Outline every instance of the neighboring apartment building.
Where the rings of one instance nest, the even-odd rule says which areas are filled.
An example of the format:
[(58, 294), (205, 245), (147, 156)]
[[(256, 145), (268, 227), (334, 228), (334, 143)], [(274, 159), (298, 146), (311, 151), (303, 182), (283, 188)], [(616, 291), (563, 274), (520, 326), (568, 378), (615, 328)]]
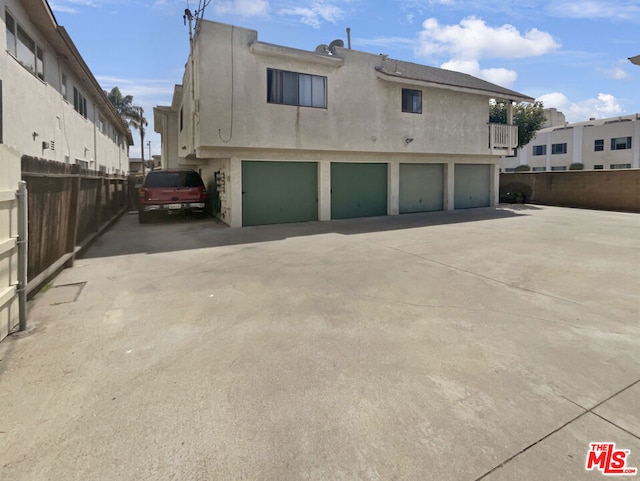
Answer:
[(0, 141), (17, 149), (21, 154), (56, 161), (80, 165), (86, 168), (111, 174), (126, 173), (128, 166), (128, 148), (133, 142), (130, 131), (113, 107), (64, 28), (58, 24), (46, 0), (0, 0), (0, 18), (6, 34), (0, 37), (0, 110)]
[(260, 42), (255, 31), (209, 21), (198, 20), (182, 84), (175, 87), (172, 105), (154, 108), (154, 129), (162, 136), (162, 164), (166, 167), (190, 166), (201, 171), (221, 220), (232, 226), (359, 217), (496, 205), (498, 201), (498, 162), (501, 155), (510, 154), (517, 143), (517, 126), (488, 124), (491, 99), (532, 102), (533, 98), (468, 75), (391, 59), (386, 56), (347, 49), (340, 40), (306, 51)]
[(541, 129), (529, 144), (518, 150), (518, 156), (502, 158), (500, 164), (502, 172), (513, 172), (518, 165), (528, 165), (532, 171), (558, 171), (569, 170), (571, 164), (581, 164), (585, 170), (627, 169), (640, 167), (640, 114), (573, 123), (566, 123)]

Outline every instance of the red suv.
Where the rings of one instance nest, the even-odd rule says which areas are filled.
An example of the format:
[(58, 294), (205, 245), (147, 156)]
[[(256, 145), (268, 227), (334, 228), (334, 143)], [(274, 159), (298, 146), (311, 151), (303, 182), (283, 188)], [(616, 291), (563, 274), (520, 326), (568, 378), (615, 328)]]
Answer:
[(153, 212), (162, 212), (166, 213), (183, 211), (204, 212), (207, 196), (205, 187), (199, 173), (193, 170), (172, 169), (152, 171), (147, 174), (139, 191), (139, 204), (138, 211), (140, 223), (146, 223)]

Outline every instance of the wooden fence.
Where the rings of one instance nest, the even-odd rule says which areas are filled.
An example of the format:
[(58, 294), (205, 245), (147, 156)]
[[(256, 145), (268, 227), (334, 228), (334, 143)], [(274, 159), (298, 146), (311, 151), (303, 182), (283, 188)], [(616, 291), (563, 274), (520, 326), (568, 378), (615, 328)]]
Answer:
[(28, 196), (28, 233), (29, 237), (28, 274), (29, 283), (27, 289), (30, 296), (65, 265), (71, 265), (76, 254), (95, 238), (112, 221), (128, 208), (128, 193), (127, 178), (115, 177), (89, 170), (81, 169), (79, 165), (71, 165), (24, 156), (22, 156), (22, 179), (27, 182)]

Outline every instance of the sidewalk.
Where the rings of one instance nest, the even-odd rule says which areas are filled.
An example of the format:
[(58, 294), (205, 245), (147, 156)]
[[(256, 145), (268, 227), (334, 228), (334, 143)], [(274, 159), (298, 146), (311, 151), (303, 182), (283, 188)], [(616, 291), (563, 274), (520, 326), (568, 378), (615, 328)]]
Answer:
[(210, 220), (173, 220), (140, 226), (134, 216), (125, 216), (30, 304), (29, 330), (0, 342), (0, 479), (16, 481), (191, 480), (549, 480), (606, 479), (600, 470), (584, 470), (590, 442), (609, 442), (629, 451), (627, 468), (640, 466), (640, 215), (525, 205), (500, 208), (228, 230)]

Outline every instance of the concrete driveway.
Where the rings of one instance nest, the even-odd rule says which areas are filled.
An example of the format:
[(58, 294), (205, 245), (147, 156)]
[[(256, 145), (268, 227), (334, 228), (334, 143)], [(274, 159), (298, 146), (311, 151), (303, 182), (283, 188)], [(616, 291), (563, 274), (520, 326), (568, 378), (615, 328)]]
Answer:
[(521, 206), (231, 230), (208, 220), (173, 220), (140, 226), (133, 215), (125, 216), (70, 268), (30, 303), (30, 330), (0, 343), (0, 480), (489, 480), (553, 480), (606, 479), (601, 471), (584, 469), (590, 442), (611, 442), (628, 452), (626, 468), (640, 467), (640, 215), (535, 206)]

